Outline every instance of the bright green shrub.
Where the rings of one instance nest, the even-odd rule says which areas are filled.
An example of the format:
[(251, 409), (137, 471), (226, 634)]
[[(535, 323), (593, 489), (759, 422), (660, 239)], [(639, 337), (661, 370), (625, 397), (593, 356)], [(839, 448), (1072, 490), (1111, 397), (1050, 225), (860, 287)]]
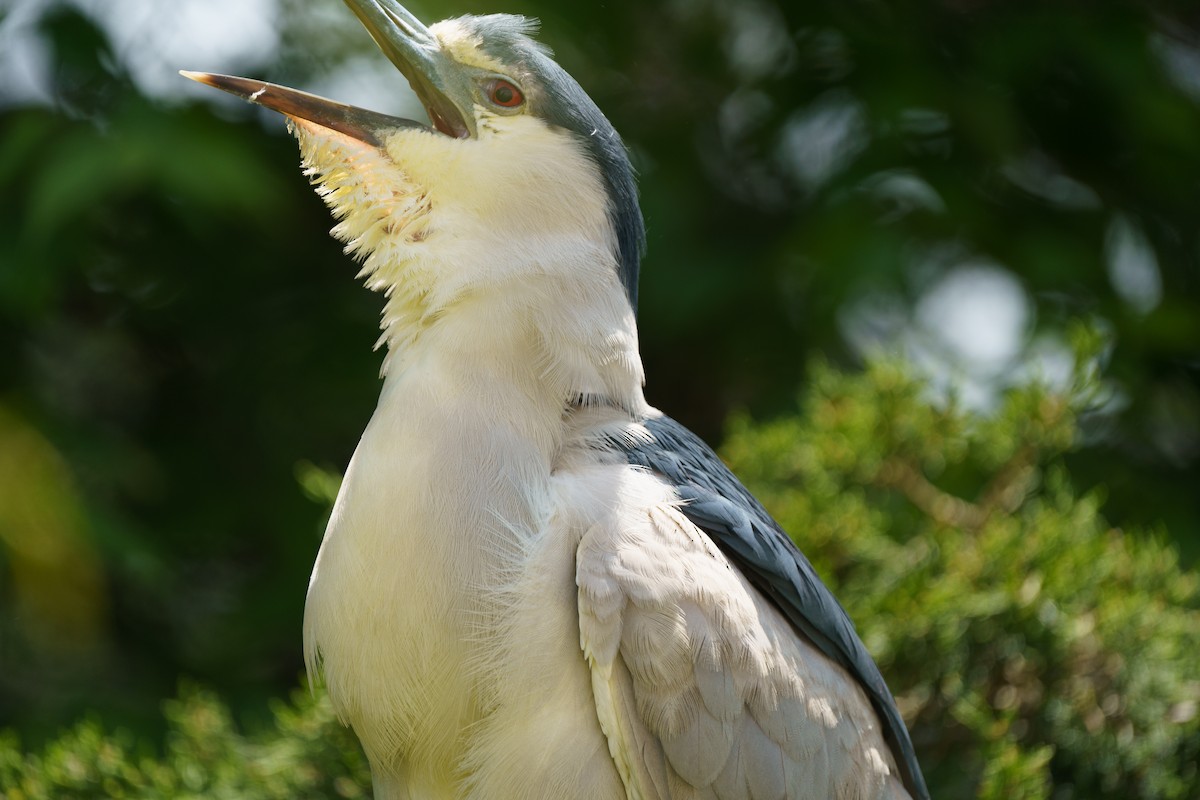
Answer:
[(210, 693), (186, 686), (180, 698), (164, 705), (169, 728), (163, 752), (152, 752), (123, 733), (106, 733), (98, 720), (83, 721), (37, 754), (23, 755), (13, 734), (0, 739), (0, 796), (8, 800), (134, 800), (301, 800), (370, 798), (370, 780), (366, 762), (351, 734), (336, 719), (325, 696), (311, 697), (306, 690), (295, 692), (290, 703), (278, 702), (273, 709), (274, 727), (251, 736), (238, 731), (225, 705)]
[(814, 561), (854, 619), (905, 711), (936, 798), (1199, 798), (1200, 580), (1183, 569), (1162, 534), (1113, 530), (1099, 513), (1101, 493), (1075, 494), (1060, 459), (1076, 437), (1076, 410), (1088, 397), (1091, 379), (1082, 375), (1069, 398), (1034, 387), (1011, 391), (996, 414), (984, 416), (929, 402), (925, 387), (894, 363), (878, 362), (857, 376), (818, 366), (798, 417), (756, 426), (737, 420), (723, 453)]

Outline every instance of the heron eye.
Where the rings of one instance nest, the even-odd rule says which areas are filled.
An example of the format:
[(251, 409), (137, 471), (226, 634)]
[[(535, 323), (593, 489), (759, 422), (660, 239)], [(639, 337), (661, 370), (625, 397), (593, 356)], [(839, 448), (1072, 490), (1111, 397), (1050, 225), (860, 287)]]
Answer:
[(524, 96), (520, 89), (510, 82), (502, 79), (496, 79), (488, 85), (488, 94), (489, 100), (496, 105), (505, 108), (516, 108), (524, 103)]

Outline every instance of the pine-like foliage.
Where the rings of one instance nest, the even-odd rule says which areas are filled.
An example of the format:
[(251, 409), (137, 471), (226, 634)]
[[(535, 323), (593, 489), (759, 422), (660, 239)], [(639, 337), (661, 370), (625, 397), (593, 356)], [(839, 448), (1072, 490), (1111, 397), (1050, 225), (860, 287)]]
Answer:
[(249, 736), (238, 729), (226, 705), (212, 693), (185, 684), (178, 698), (163, 706), (169, 729), (163, 748), (155, 750), (122, 731), (108, 732), (97, 719), (83, 721), (35, 754), (23, 755), (15, 734), (0, 735), (0, 798), (7, 800), (233, 800), (351, 800), (370, 798), (370, 770), (351, 733), (338, 722), (326, 698), (297, 689), (289, 702), (278, 701), (273, 708), (273, 726)]
[(1200, 579), (1184, 569), (1162, 533), (1113, 529), (1100, 514), (1102, 491), (1077, 494), (1062, 460), (1078, 438), (1078, 414), (1095, 399), (1096, 379), (1081, 368), (1071, 391), (1055, 394), (1035, 385), (1010, 391), (996, 412), (983, 416), (929, 400), (927, 388), (894, 362), (876, 362), (858, 375), (817, 367), (800, 416), (758, 426), (736, 421), (723, 454), (808, 554), (847, 608), (902, 706), (935, 798), (1200, 798), (1197, 649), (1200, 645)]

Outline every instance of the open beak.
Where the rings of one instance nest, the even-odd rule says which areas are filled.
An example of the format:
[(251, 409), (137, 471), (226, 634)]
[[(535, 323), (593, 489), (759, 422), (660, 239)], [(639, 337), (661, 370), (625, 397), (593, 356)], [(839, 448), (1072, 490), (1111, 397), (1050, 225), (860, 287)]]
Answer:
[[(455, 138), (468, 138), (473, 132), (466, 117), (452, 98), (459, 97), (464, 104), (470, 103), (470, 87), (451, 59), (447, 57), (428, 28), (394, 0), (345, 0), (389, 59), (405, 76), (428, 111), (434, 130)], [(268, 82), (212, 73), (181, 71), (182, 76), (230, 93), (299, 120), (306, 120), (376, 147), (382, 147), (387, 132), (403, 128), (429, 128), (421, 123), (352, 106)]]
[(434, 127), (442, 133), (457, 138), (466, 138), (474, 134), (472, 115), (463, 113), (471, 107), (470, 87), (465, 76), (455, 62), (447, 56), (430, 30), (395, 0), (343, 0), (366, 28), (385, 55), (404, 75), (425, 106)]
[(376, 147), (382, 147), (384, 133), (402, 128), (425, 128), (421, 123), (344, 104), (315, 95), (263, 81), (212, 73), (181, 71), (181, 75), (206, 85), (217, 88), (295, 119), (310, 121), (326, 128), (337, 131)]

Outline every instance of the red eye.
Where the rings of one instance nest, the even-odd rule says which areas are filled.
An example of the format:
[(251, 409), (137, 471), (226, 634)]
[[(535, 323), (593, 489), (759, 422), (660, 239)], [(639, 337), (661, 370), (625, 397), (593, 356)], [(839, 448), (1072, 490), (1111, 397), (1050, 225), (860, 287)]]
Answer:
[(496, 105), (505, 108), (516, 108), (523, 104), (524, 96), (520, 89), (509, 81), (501, 79), (497, 79), (490, 82), (487, 89), (489, 100)]

